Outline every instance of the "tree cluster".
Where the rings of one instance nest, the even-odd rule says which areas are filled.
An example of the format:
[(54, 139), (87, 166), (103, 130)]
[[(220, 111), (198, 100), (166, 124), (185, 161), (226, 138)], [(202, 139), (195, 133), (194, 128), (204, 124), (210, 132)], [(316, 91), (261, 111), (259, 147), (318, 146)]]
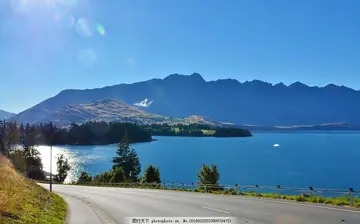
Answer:
[[(201, 137), (207, 137), (211, 136), (216, 137), (248, 137), (252, 135), (249, 130), (238, 128), (216, 127), (200, 124), (187, 124), (189, 125), (181, 124), (174, 125), (164, 124), (153, 124), (148, 127), (151, 131), (152, 135), (159, 136), (178, 136)], [(203, 130), (206, 131), (213, 131), (215, 134), (204, 134)]]
[(27, 177), (32, 179), (41, 180), (45, 180), (45, 175), (43, 171), (43, 166), (40, 155), (39, 151), (35, 147), (35, 140), (34, 140), (37, 136), (36, 131), (29, 125), (25, 126), (21, 125), (20, 126), (15, 123), (8, 123), (4, 121), (0, 125), (0, 152), (9, 158), (12, 162), (14, 166), (19, 172), (23, 174)]
[(87, 183), (91, 182), (96, 184), (107, 183), (135, 182), (148, 183), (161, 183), (160, 174), (159, 169), (151, 165), (148, 166), (144, 173), (142, 177), (138, 177), (141, 171), (141, 166), (139, 158), (135, 150), (130, 147), (130, 140), (126, 131), (124, 136), (118, 145), (116, 152), (117, 156), (113, 158), (113, 168), (109, 171), (101, 173), (92, 178), (88, 173), (82, 172), (78, 181), (78, 183)]
[(80, 125), (76, 124), (72, 124), (70, 128), (60, 128), (55, 126), (51, 123), (34, 125), (25, 124), (18, 124), (15, 122), (4, 122), (6, 121), (0, 123), (0, 152), (6, 155), (8, 152), (13, 150), (13, 146), (18, 144), (37, 145), (82, 145), (111, 144), (118, 143), (119, 136), (124, 136), (126, 131), (130, 142), (146, 142), (152, 140), (151, 131), (132, 123), (120, 123), (112, 122), (108, 123), (104, 122), (88, 122)]
[(249, 130), (236, 128), (219, 128), (215, 129), (215, 133), (214, 136), (217, 137), (247, 137), (252, 136), (251, 132)]
[(127, 131), (129, 138), (131, 142), (146, 142), (152, 140), (151, 133), (147, 130), (142, 128), (135, 124), (131, 123), (120, 123), (92, 122), (88, 122), (80, 125), (76, 124), (72, 124), (69, 129), (62, 129), (55, 133), (54, 140), (54, 144), (61, 145), (67, 144), (74, 145), (96, 145), (111, 144), (118, 143), (119, 136), (124, 136), (125, 132)]

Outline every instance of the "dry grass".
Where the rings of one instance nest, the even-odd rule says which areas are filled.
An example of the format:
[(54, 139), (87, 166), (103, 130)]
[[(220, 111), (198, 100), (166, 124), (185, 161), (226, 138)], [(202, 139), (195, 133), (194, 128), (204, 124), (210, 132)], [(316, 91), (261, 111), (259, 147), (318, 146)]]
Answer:
[(15, 171), (10, 162), (4, 157), (0, 156), (0, 223), (64, 223), (66, 215), (66, 204), (63, 199), (56, 195), (51, 193), (39, 186), (34, 182), (24, 177)]

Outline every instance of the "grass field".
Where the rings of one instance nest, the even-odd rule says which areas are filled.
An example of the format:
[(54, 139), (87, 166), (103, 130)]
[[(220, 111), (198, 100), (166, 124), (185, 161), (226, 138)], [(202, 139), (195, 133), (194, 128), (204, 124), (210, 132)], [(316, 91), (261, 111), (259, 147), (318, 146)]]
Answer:
[(40, 224), (44, 223), (60, 224), (65, 223), (67, 209), (67, 205), (63, 199), (55, 194), (51, 193), (39, 186), (34, 182), (24, 177), (15, 171), (9, 161), (0, 155), (0, 223), (18, 224), (23, 223), (36, 223)]

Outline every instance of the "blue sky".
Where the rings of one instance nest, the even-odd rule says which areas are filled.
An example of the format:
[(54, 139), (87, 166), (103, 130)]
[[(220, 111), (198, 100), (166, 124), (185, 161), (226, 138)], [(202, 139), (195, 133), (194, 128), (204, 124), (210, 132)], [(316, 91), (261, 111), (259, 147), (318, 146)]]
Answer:
[(240, 81), (258, 79), (274, 83), (283, 82), (287, 84), (298, 81), (311, 85), (323, 86), (329, 83), (348, 86), (360, 90), (360, 7), (360, 1), (299, 1), (260, 1), (252, 0), (246, 1), (162, 0), (145, 1), (99, 0), (0, 0), (0, 52), (1, 86), (0, 108), (10, 111), (19, 112), (68, 88), (82, 89), (100, 87), (122, 83), (129, 83), (155, 78), (162, 78), (172, 73), (189, 74), (197, 71), (207, 80), (214, 80), (224, 78), (234, 78)]

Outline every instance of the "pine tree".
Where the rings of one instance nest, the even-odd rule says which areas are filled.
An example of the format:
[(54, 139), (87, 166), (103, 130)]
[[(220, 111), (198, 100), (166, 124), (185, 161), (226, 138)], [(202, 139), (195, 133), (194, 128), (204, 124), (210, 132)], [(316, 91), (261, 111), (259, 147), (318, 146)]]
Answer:
[(149, 165), (145, 171), (143, 175), (142, 182), (147, 183), (161, 183), (160, 174), (160, 173), (159, 169), (151, 165)]
[(113, 158), (113, 162), (114, 164), (113, 169), (120, 167), (124, 172), (126, 180), (127, 179), (137, 180), (138, 176), (139, 175), (141, 171), (141, 167), (138, 156), (134, 149), (130, 149), (130, 141), (127, 132), (125, 132), (125, 134), (123, 138), (119, 144), (116, 152), (118, 156)]
[[(200, 171), (197, 176), (198, 176), (198, 184), (203, 186), (204, 185), (209, 185), (211, 186), (207, 186), (206, 189), (218, 189), (219, 183), (218, 183), (220, 176), (216, 165), (206, 166), (208, 165), (203, 165)], [(205, 187), (200, 187), (203, 188)]]

